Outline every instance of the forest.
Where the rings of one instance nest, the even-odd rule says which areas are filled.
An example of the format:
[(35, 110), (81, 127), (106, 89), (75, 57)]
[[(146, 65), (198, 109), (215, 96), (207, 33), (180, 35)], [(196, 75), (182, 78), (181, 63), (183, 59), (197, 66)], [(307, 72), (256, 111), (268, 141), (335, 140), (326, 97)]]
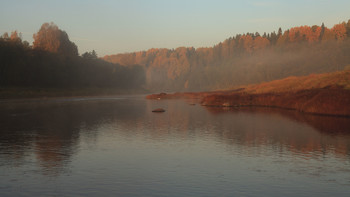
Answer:
[(133, 65), (127, 67), (114, 63), (110, 63), (98, 58), (95, 51), (86, 52), (79, 56), (77, 47), (74, 43), (70, 41), (66, 32), (60, 29), (53, 23), (44, 23), (38, 32), (33, 36), (34, 41), (32, 46), (26, 41), (22, 41), (20, 33), (15, 31), (10, 34), (4, 33), (0, 38), (0, 86), (2, 89), (11, 88), (43, 88), (48, 89), (52, 88), (57, 89), (79, 89), (83, 88), (88, 89), (92, 88), (96, 89), (103, 88), (108, 88), (122, 90), (128, 89), (139, 90), (143, 89), (145, 82), (145, 75), (144, 70), (141, 66)]
[(331, 29), (321, 25), (293, 27), (283, 32), (280, 27), (277, 32), (259, 34), (258, 32), (242, 34), (231, 37), (212, 47), (203, 48), (181, 47), (174, 49), (151, 49), (144, 51), (112, 55), (99, 58), (94, 50), (79, 55), (77, 46), (69, 40), (68, 34), (53, 23), (44, 23), (37, 33), (33, 35), (34, 41), (32, 45), (21, 39), (21, 35), (16, 31), (9, 34), (5, 32), (0, 38), (0, 89), (13, 88), (100, 89), (106, 88), (120, 90), (164, 91), (168, 92), (183, 91), (199, 91), (222, 90), (236, 88), (243, 85), (261, 83), (292, 76), (303, 76), (313, 73), (324, 73), (342, 70), (350, 67), (350, 20), (334, 25)]
[(321, 25), (293, 27), (283, 32), (280, 27), (277, 32), (259, 34), (258, 32), (235, 35), (212, 47), (202, 48), (184, 47), (180, 47), (176, 49), (151, 49), (147, 51), (104, 56), (104, 60), (126, 66), (135, 65), (140, 65), (144, 68), (146, 75), (146, 86), (149, 90), (170, 92), (175, 91), (202, 91), (226, 89), (234, 88), (242, 85), (266, 82), (291, 76), (302, 76), (314, 73), (324, 73), (342, 70), (350, 65), (350, 20), (335, 25), (331, 28), (327, 28), (323, 23)]

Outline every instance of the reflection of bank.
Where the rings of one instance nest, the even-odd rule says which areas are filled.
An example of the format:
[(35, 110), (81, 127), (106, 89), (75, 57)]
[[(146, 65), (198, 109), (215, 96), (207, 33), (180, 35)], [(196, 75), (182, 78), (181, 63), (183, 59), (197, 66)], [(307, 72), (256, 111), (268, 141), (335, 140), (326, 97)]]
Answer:
[[(147, 111), (148, 115), (144, 118), (149, 118), (150, 124), (148, 128), (144, 125), (135, 130), (150, 132), (151, 138), (155, 140), (168, 140), (174, 137), (188, 139), (193, 137), (207, 135), (214, 135), (220, 141), (233, 146), (237, 146), (248, 151), (255, 150), (256, 147), (267, 148), (274, 150), (277, 152), (286, 151), (304, 156), (310, 155), (308, 153), (334, 154), (344, 158), (348, 158), (350, 153), (350, 118), (313, 115), (298, 112), (294, 110), (287, 110), (274, 108), (254, 107), (228, 108), (215, 107), (191, 106), (183, 100), (162, 99), (160, 100), (147, 100)], [(157, 107), (161, 107), (168, 110), (163, 114), (152, 114), (151, 110)], [(123, 127), (130, 127), (130, 125), (123, 125)]]
[[(298, 112), (293, 110), (286, 110), (273, 108), (255, 107), (229, 108), (231, 109), (216, 107), (204, 107), (211, 113), (224, 118), (228, 118), (228, 120), (220, 120), (228, 123), (223, 123), (217, 124), (223, 126), (219, 130), (224, 131), (220, 134), (224, 140), (226, 138), (228, 143), (241, 144), (245, 146), (262, 146), (269, 145), (273, 148), (276, 148), (285, 151), (285, 150), (306, 155), (313, 152), (317, 152), (321, 154), (335, 154), (344, 158), (350, 159), (350, 118), (329, 116), (312, 115)], [(241, 117), (241, 121), (235, 121), (237, 117)]]

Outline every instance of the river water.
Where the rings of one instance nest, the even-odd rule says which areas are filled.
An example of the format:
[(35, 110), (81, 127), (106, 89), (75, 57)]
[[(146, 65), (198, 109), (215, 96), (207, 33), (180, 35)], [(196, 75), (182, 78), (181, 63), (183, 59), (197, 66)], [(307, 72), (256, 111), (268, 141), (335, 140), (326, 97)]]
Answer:
[[(0, 196), (133, 196), (308, 196), (350, 196), (350, 118), (309, 115), (287, 110), (263, 108), (208, 108), (198, 105), (189, 105), (194, 101), (178, 100), (147, 100), (142, 96), (123, 96), (112, 98), (89, 98), (5, 101), (0, 102)], [(152, 113), (152, 108), (165, 108), (166, 113)]]

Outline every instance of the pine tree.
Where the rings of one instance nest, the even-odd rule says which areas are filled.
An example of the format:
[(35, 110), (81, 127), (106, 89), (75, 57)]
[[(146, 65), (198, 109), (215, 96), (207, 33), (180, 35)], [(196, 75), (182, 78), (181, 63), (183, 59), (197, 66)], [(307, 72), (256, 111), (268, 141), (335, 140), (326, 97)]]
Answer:
[(324, 35), (325, 31), (325, 26), (323, 22), (321, 26), (321, 31), (319, 37), (319, 41), (322, 41), (322, 39)]
[(281, 26), (278, 30), (277, 38), (278, 36), (278, 39), (281, 35), (282, 37), (282, 31)]

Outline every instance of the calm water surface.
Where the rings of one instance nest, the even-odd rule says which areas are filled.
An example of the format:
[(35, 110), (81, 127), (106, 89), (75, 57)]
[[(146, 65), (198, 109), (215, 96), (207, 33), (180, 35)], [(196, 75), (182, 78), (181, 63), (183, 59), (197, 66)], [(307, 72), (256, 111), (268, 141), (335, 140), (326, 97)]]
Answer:
[[(193, 101), (173, 100), (155, 101), (136, 96), (114, 98), (58, 99), (46, 100), (8, 101), (0, 103), (0, 196), (189, 196), (350, 196), (350, 119), (300, 114), (294, 111), (266, 109), (236, 109), (206, 108), (199, 105), (188, 105)], [(160, 107), (166, 109), (166, 113), (152, 113), (151, 110)]]

